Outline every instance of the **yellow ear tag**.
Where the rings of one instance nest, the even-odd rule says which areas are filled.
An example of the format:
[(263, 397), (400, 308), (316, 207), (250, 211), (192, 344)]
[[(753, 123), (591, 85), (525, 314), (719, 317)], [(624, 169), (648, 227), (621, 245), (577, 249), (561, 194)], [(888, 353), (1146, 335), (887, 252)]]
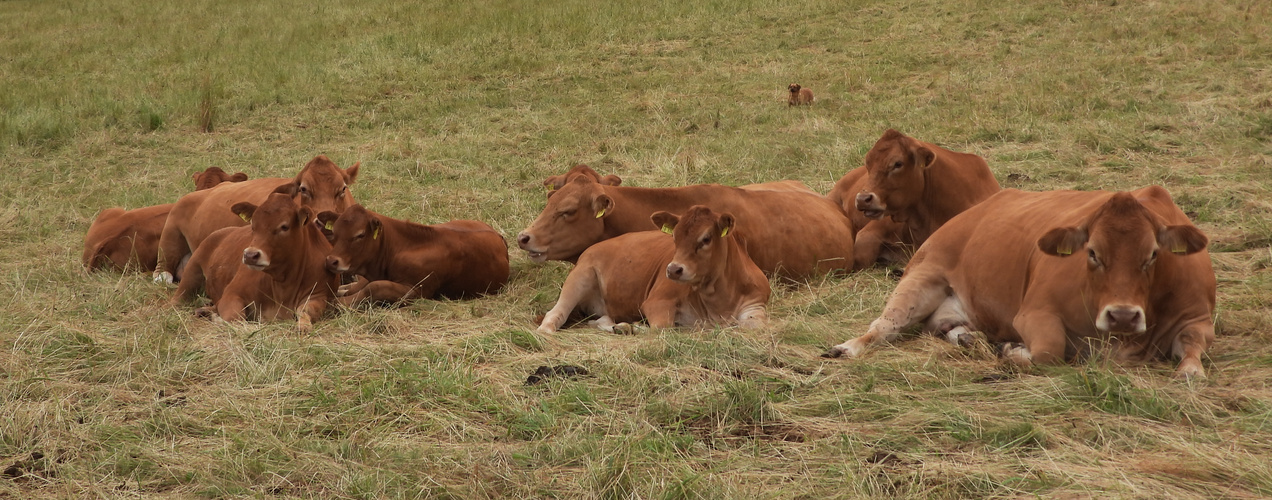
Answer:
[(1056, 253), (1060, 255), (1070, 255), (1073, 251), (1070, 245), (1066, 241), (1056, 248)]
[(661, 231), (667, 234), (672, 234), (674, 233), (674, 229), (669, 225), (665, 224), (661, 226)]
[(551, 192), (555, 190), (555, 186), (550, 184), (548, 184), (543, 187), (545, 187), (547, 192)]
[(328, 231), (332, 231), (333, 229), (333, 223), (332, 221), (328, 221), (324, 226), (324, 228)]
[(720, 236), (722, 237), (722, 238), (726, 236), (729, 230), (727, 227), (723, 229)]
[(1185, 243), (1181, 241), (1177, 241), (1172, 244), (1171, 252), (1177, 254), (1186, 254), (1187, 250)]
[(376, 239), (378, 239), (378, 235), (380, 234), (380, 228), (377, 227), (374, 231), (373, 234), (373, 240)]
[(603, 210), (598, 211), (595, 217), (596, 218), (600, 218), (604, 215), (605, 211), (605, 209), (601, 209)]
[(250, 217), (245, 213), (240, 213), (239, 216), (243, 221), (250, 223)]

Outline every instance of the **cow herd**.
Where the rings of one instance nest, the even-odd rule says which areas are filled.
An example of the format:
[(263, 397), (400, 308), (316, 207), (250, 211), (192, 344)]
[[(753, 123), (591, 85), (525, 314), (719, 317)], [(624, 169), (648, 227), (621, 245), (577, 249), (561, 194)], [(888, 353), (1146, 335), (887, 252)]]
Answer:
[[(603, 176), (583, 164), (543, 182), (548, 191), (546, 207), (515, 240), (533, 262), (560, 260), (574, 263), (556, 303), (542, 319), (538, 332), (551, 334), (575, 317), (611, 332), (630, 332), (642, 318), (653, 328), (726, 325), (754, 328), (766, 326), (770, 278), (797, 283), (827, 273), (860, 270), (880, 263), (909, 264), (885, 307), (864, 335), (832, 347), (825, 357), (858, 356), (871, 344), (891, 340), (915, 325), (963, 346), (972, 341), (971, 331), (981, 331), (1005, 360), (1020, 366), (1080, 359), (1098, 345), (1108, 346), (1119, 360), (1179, 359), (1177, 377), (1205, 376), (1200, 357), (1213, 340), (1216, 281), (1206, 248), (1208, 241), (1160, 186), (1126, 192), (1002, 190), (982, 157), (950, 151), (888, 129), (867, 154), (864, 166), (849, 171), (824, 198), (798, 181), (780, 181), (736, 187), (716, 185), (652, 188), (623, 186), (617, 175)], [(156, 281), (179, 283), (172, 304), (188, 303), (202, 290), (212, 302), (195, 313), (218, 320), (295, 320), (299, 329), (308, 331), (332, 303), (349, 306), (368, 301), (399, 304), (419, 298), (467, 298), (498, 292), (509, 280), (508, 247), (501, 235), (483, 222), (463, 220), (428, 226), (386, 217), (357, 204), (349, 187), (357, 180), (359, 164), (344, 169), (318, 155), (294, 179), (233, 177), (215, 167), (195, 175), (196, 190), (172, 204), (127, 211), (114, 208), (101, 212), (85, 236), (84, 266), (152, 271)]]

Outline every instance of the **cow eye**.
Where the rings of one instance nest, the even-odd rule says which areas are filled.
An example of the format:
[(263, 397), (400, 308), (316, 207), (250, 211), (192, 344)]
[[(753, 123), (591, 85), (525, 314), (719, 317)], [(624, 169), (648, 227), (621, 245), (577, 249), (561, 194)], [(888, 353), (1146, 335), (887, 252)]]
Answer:
[(705, 247), (711, 242), (711, 237), (707, 236), (700, 239), (698, 247), (700, 248), (704, 248)]
[(892, 170), (897, 170), (901, 168), (904, 164), (900, 161), (896, 161), (892, 166)]
[(1095, 251), (1092, 249), (1088, 249), (1088, 254), (1091, 264), (1098, 266), (1100, 263)]
[(365, 237), (365, 232), (363, 232), (356, 234), (354, 237), (354, 239), (361, 239)]
[(347, 186), (342, 186), (342, 187), (336, 195), (336, 197), (341, 197), (345, 195), (347, 191)]

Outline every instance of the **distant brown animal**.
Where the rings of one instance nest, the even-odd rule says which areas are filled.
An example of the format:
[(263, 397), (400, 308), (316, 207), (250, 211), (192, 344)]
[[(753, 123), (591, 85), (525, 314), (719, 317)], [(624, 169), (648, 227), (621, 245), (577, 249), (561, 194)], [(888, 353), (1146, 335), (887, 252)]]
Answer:
[(222, 186), (185, 195), (174, 206), (164, 226), (160, 239), (160, 262), (154, 273), (155, 282), (179, 282), (178, 264), (195, 250), (209, 234), (224, 227), (243, 226), (246, 222), (229, 210), (236, 203), (246, 201), (255, 204), (263, 203), (270, 194), (285, 184), (295, 200), (317, 212), (331, 210), (339, 213), (355, 202), (349, 188), (356, 180), (360, 163), (343, 170), (325, 156), (319, 155), (308, 162), (295, 178), (264, 178)]
[(325, 260), (332, 247), (315, 223), (312, 210), (293, 201), (288, 184), (268, 196), (260, 206), (247, 202), (236, 203), (229, 211), (249, 222), (250, 226), (222, 228), (208, 236), (190, 258), (185, 275), (171, 301), (173, 305), (189, 302), (202, 287), (214, 304), (195, 311), (200, 315), (232, 321), (251, 319), (270, 321), (296, 318), (299, 331), (310, 331), (313, 323), (322, 317), (339, 284), (339, 276), (326, 270)]
[(1213, 341), (1216, 279), (1206, 247), (1207, 239), (1160, 186), (1152, 186), (1129, 192), (1078, 191), (1026, 192), (1005, 189), (943, 224), (918, 250), (880, 316), (870, 324), (868, 333), (832, 348), (827, 357), (859, 356), (870, 344), (892, 340), (909, 327), (918, 323), (960, 345), (969, 341), (968, 331), (983, 331), (991, 342), (1005, 342), (1001, 356), (1018, 365), (1054, 363), (1076, 358), (1088, 351), (1091, 338), (1114, 343), (1116, 358), (1132, 361), (1178, 357), (1177, 377), (1205, 376), (1200, 356)]
[(667, 328), (675, 326), (708, 326), (718, 324), (736, 324), (744, 328), (762, 328), (767, 321), (766, 307), (771, 291), (768, 280), (737, 242), (733, 215), (716, 213), (704, 206), (692, 206), (682, 217), (659, 211), (649, 219), (672, 236), (655, 231), (629, 233), (593, 245), (584, 252), (566, 280), (557, 303), (545, 316), (538, 332), (552, 333), (562, 326), (575, 310), (598, 318), (594, 324), (604, 330), (627, 329), (629, 323), (645, 317), (652, 328)]
[[(169, 213), (175, 204), (171, 203), (125, 211), (121, 208), (109, 208), (99, 213), (86, 234), (82, 262), (88, 270), (110, 268), (120, 271), (129, 270), (141, 272), (152, 272), (157, 265), (160, 236)], [(241, 182), (247, 180), (247, 175), (240, 172), (231, 176), (218, 167), (210, 167), (204, 171), (193, 174), (196, 191), (205, 190), (224, 182)]]
[(796, 83), (791, 83), (788, 88), (790, 93), (788, 100), (788, 106), (803, 105), (811, 105), (814, 101), (814, 97), (812, 91), (806, 88), (802, 88), (800, 84)]
[(502, 236), (487, 224), (471, 220), (458, 220), (436, 225), (425, 225), (392, 218), (370, 211), (359, 205), (353, 205), (341, 214), (328, 211), (319, 214), (318, 219), (333, 244), (332, 250), (326, 258), (327, 269), (334, 273), (351, 273), (361, 277), (358, 281), (337, 291), (343, 305), (353, 305), (366, 300), (399, 303), (420, 298), (469, 298), (499, 291), (508, 281), (510, 270), (507, 246)]
[[(873, 265), (881, 254), (896, 256), (905, 252), (895, 252), (897, 244), (916, 249), (937, 229), (948, 220), (989, 197), (1001, 189), (984, 159), (976, 155), (956, 152), (914, 139), (889, 128), (866, 155), (865, 166), (850, 171), (838, 182), (827, 197), (841, 206), (852, 219), (857, 233), (853, 268), (859, 270)], [(860, 226), (863, 217), (870, 221)]]

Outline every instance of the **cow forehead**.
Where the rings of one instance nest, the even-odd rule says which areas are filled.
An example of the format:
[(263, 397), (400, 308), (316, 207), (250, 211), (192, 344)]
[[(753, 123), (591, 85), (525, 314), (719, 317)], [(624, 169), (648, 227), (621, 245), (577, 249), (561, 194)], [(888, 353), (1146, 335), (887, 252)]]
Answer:
[(263, 225), (271, 225), (291, 219), (295, 217), (298, 209), (292, 199), (284, 195), (275, 193), (270, 196), (267, 201), (257, 208), (253, 214), (252, 219), (254, 227), (256, 221), (260, 221)]
[(714, 228), (719, 219), (719, 215), (704, 207), (694, 207), (681, 216), (674, 233), (678, 240), (684, 239), (690, 235), (694, 235), (693, 242), (705, 235)]
[(359, 205), (351, 207), (341, 214), (335, 223), (335, 229), (337, 232), (348, 231), (353, 231), (364, 227), (369, 224), (371, 217), (368, 211)]
[(568, 182), (554, 195), (548, 199), (545, 210), (550, 209), (556, 210), (569, 209), (574, 209), (586, 203), (591, 203), (591, 200), (595, 198), (595, 188), (598, 184), (591, 182), (582, 183), (576, 182)]
[(912, 160), (909, 150), (899, 139), (882, 139), (866, 154), (866, 162), (867, 168), (885, 166), (897, 160), (901, 160), (908, 163)]

